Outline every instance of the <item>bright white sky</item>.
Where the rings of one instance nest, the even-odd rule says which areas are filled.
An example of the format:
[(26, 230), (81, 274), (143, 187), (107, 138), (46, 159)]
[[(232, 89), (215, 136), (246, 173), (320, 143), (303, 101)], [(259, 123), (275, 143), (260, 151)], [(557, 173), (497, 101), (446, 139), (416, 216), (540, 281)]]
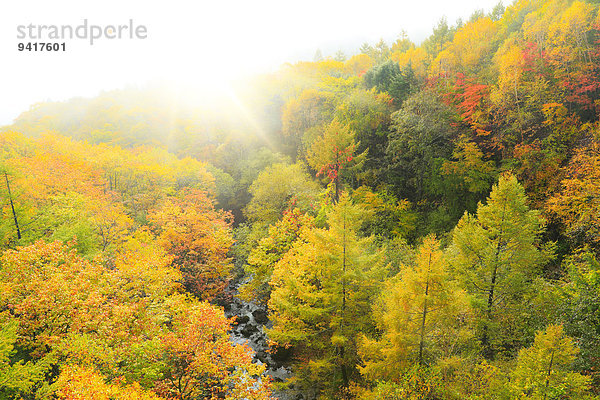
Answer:
[[(174, 85), (182, 84), (189, 88), (208, 86), (215, 88), (234, 77), (277, 69), (282, 63), (311, 59), (319, 47), (326, 57), (341, 49), (347, 54), (356, 53), (363, 42), (375, 43), (382, 37), (390, 44), (404, 28), (411, 40), (418, 43), (430, 34), (434, 25), (445, 15), (452, 25), (458, 18), (467, 19), (475, 9), (491, 10), (498, 0), (414, 0), (410, 1), (370, 0), (357, 1), (345, 0), (214, 0), (210, 1), (178, 0), (159, 1), (139, 0), (130, 1), (122, 0), (73, 1), (65, 0), (6, 0), (0, 8), (0, 125), (9, 123), (33, 103), (48, 100), (64, 100), (77, 96), (92, 96), (102, 91), (159, 81)], [(103, 40), (91, 46), (84, 40), (66, 40), (67, 51), (58, 53), (18, 52), (17, 25), (80, 25), (85, 17), (91, 25), (115, 25), (128, 23), (130, 18), (148, 28), (148, 38), (144, 40)]]

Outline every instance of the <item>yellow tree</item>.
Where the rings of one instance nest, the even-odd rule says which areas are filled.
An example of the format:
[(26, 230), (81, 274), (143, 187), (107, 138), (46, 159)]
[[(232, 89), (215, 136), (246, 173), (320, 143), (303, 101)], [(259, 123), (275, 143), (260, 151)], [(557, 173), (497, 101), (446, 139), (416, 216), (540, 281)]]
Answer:
[(521, 79), (523, 79), (523, 70), (525, 66), (522, 49), (515, 44), (510, 45), (505, 44), (503, 49), (501, 49), (497, 55), (498, 59), (499, 77), (498, 82), (499, 92), (496, 92), (495, 97), (496, 101), (508, 101), (518, 105), (522, 98), (520, 90)]
[(578, 349), (571, 338), (565, 335), (561, 325), (549, 325), (544, 332), (537, 332), (533, 346), (520, 350), (516, 365), (511, 374), (510, 386), (515, 398), (524, 398), (540, 400), (565, 399), (580, 399), (587, 391), (590, 382), (590, 378), (571, 371), (571, 367), (578, 353)]
[(385, 271), (380, 254), (374, 249), (373, 238), (360, 238), (357, 233), (363, 211), (352, 203), (345, 193), (327, 216), (327, 228), (304, 230), (292, 247), (275, 266), (271, 282), (272, 290), (269, 306), (274, 327), (268, 332), (270, 339), (284, 346), (292, 346), (296, 358), (294, 379), (307, 386), (332, 395), (341, 387), (346, 389), (350, 382), (357, 378), (357, 366), (358, 362), (357, 345), (359, 335), (372, 329), (369, 306), (371, 300), (377, 293), (380, 281)]
[(369, 55), (365, 54), (359, 54), (351, 57), (345, 63), (345, 69), (349, 72), (355, 75), (361, 75), (373, 67), (374, 63), (373, 59)]
[(452, 243), (449, 249), (449, 262), (464, 286), (473, 297), (477, 318), (480, 339), (486, 358), (493, 358), (499, 346), (511, 340), (519, 340), (501, 332), (520, 314), (517, 310), (533, 280), (540, 265), (552, 256), (551, 250), (539, 247), (539, 237), (544, 229), (544, 221), (537, 210), (530, 210), (524, 190), (513, 175), (507, 174), (500, 177), (498, 184), (494, 186), (486, 204), (478, 204), (476, 217), (466, 213), (458, 223), (452, 234)]
[(404, 372), (414, 365), (432, 365), (441, 357), (448, 356), (460, 349), (460, 344), (471, 336), (464, 322), (469, 312), (466, 295), (451, 278), (445, 265), (444, 256), (439, 243), (434, 236), (427, 236), (417, 251), (417, 258), (414, 265), (405, 265), (397, 276), (388, 281), (374, 310), (374, 318), (379, 328), (383, 332), (381, 338), (371, 339), (364, 337), (361, 348), (361, 356), (366, 365), (360, 371), (372, 380), (383, 379), (399, 382)]
[(432, 65), (432, 73), (446, 75), (450, 73), (460, 72), (464, 73), (476, 71), (491, 49), (492, 43), (497, 31), (497, 24), (492, 21), (488, 16), (466, 24), (455, 33), (453, 40), (449, 46), (438, 54)]
[(421, 47), (415, 47), (413, 46), (402, 52), (392, 52), (391, 59), (398, 62), (400, 69), (403, 69), (410, 65), (416, 76), (419, 80), (423, 80), (426, 78), (427, 66), (429, 63), (429, 57), (426, 51)]
[(350, 129), (348, 125), (344, 125), (335, 118), (330, 124), (326, 126), (317, 138), (312, 143), (307, 155), (309, 165), (317, 171), (317, 176), (321, 176), (325, 177), (333, 184), (334, 188), (333, 198), (336, 203), (339, 199), (343, 184), (341, 174), (349, 170), (349, 167), (357, 167), (363, 162), (366, 155), (366, 151), (356, 156), (355, 151), (360, 143), (356, 143), (354, 137), (354, 132)]
[(271, 291), (271, 280), (274, 268), (277, 262), (284, 256), (301, 234), (302, 230), (312, 228), (314, 224), (313, 218), (306, 214), (302, 214), (299, 209), (295, 208), (292, 210), (284, 212), (283, 217), (273, 225), (269, 227), (267, 236), (259, 240), (258, 244), (251, 250), (248, 259), (248, 264), (245, 268), (246, 272), (250, 275), (250, 280), (239, 288), (241, 297), (247, 300), (253, 300), (263, 304), (267, 303), (270, 297)]

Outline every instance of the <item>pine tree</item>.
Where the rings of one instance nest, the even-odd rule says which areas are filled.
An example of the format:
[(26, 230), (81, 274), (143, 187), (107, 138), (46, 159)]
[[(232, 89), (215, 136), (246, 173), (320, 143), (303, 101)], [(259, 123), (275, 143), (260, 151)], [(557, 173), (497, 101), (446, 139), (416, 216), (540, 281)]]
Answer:
[(307, 230), (303, 233), (290, 250), (275, 267), (271, 284), (273, 288), (269, 304), (272, 314), (273, 327), (269, 332), (270, 339), (281, 345), (293, 346), (296, 359), (300, 360), (296, 365), (296, 379), (318, 390), (333, 390), (337, 387), (346, 387), (357, 374), (357, 340), (361, 332), (372, 330), (369, 306), (378, 289), (378, 284), (384, 272), (380, 254), (373, 250), (373, 238), (360, 238), (357, 233), (361, 220), (362, 209), (351, 203), (349, 197), (344, 194), (337, 205), (327, 215), (328, 228)]
[(452, 281), (445, 266), (439, 241), (433, 236), (427, 236), (418, 250), (415, 266), (403, 266), (400, 273), (388, 281), (379, 302), (375, 307), (375, 318), (379, 328), (383, 333), (379, 340), (362, 339), (361, 355), (365, 363), (362, 373), (371, 378), (398, 381), (403, 373), (416, 364), (422, 366), (429, 365), (442, 355), (448, 355), (460, 340), (470, 335), (463, 322), (468, 311), (468, 306), (464, 292), (457, 287), (456, 282)]
[(499, 340), (508, 343), (511, 338), (506, 337), (500, 338), (501, 322), (509, 323), (516, 310), (510, 310), (510, 307), (518, 304), (535, 276), (536, 270), (550, 255), (550, 250), (541, 249), (538, 245), (538, 239), (544, 228), (544, 221), (538, 211), (529, 209), (523, 188), (514, 176), (508, 174), (501, 177), (498, 184), (494, 186), (486, 205), (479, 203), (476, 216), (466, 213), (459, 222), (452, 235), (452, 243), (449, 249), (449, 259), (452, 266), (473, 298), (475, 307), (478, 311), (479, 333), (484, 356), (489, 359), (494, 358)]
[(575, 346), (572, 339), (565, 335), (561, 325), (551, 325), (543, 332), (537, 332), (534, 344), (530, 347), (520, 351), (517, 360), (517, 364), (511, 376), (511, 390), (520, 398), (526, 394), (527, 398), (543, 400), (560, 399), (579, 399), (589, 386), (590, 378), (569, 370), (579, 351)]

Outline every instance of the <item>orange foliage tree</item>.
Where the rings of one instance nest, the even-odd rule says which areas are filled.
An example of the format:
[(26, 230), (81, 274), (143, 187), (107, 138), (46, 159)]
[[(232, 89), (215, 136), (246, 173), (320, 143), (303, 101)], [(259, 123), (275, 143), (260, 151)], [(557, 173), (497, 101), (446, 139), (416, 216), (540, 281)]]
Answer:
[[(48, 383), (59, 382), (52, 387), (60, 398), (69, 399), (87, 398), (150, 399), (158, 398), (150, 392), (173, 399), (245, 398), (258, 400), (269, 398), (268, 379), (261, 377), (265, 367), (252, 363), (252, 352), (245, 346), (234, 345), (229, 338), (230, 321), (225, 318), (221, 309), (182, 294), (179, 272), (170, 266), (170, 259), (146, 231), (127, 242), (113, 269), (107, 268), (78, 256), (75, 251), (58, 242), (46, 243), (41, 241), (29, 246), (6, 251), (0, 260), (0, 306), (16, 323), (16, 360), (40, 360), (50, 367), (46, 375), (37, 376), (38, 381), (32, 390)], [(22, 393), (29, 397), (34, 393)]]
[(233, 242), (231, 231), (231, 217), (229, 213), (214, 209), (214, 202), (205, 191), (189, 189), (184, 191), (182, 197), (170, 197), (157, 209), (152, 211), (149, 216), (149, 220), (154, 224), (158, 232), (158, 238), (163, 247), (173, 258), (173, 265), (180, 270), (183, 274), (186, 289), (202, 299), (213, 299), (225, 289), (232, 265), (227, 254)]

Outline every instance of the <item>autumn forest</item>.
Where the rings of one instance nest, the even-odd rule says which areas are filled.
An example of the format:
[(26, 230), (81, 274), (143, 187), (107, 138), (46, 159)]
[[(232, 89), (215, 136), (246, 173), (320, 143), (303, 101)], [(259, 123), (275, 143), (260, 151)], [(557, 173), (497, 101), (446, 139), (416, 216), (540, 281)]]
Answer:
[(192, 106), (161, 85), (107, 91), (93, 97), (34, 104), (0, 132), (0, 399), (142, 399), (306, 399), (454, 400), (469, 399), (600, 399), (600, 3), (589, 0), (517, 0), (513, 4), (475, 13), (453, 25), (442, 18), (425, 41), (416, 45), (402, 32), (394, 42), (366, 43), (352, 54), (315, 55), (314, 61), (282, 65), (278, 70), (236, 83), (235, 94)]

